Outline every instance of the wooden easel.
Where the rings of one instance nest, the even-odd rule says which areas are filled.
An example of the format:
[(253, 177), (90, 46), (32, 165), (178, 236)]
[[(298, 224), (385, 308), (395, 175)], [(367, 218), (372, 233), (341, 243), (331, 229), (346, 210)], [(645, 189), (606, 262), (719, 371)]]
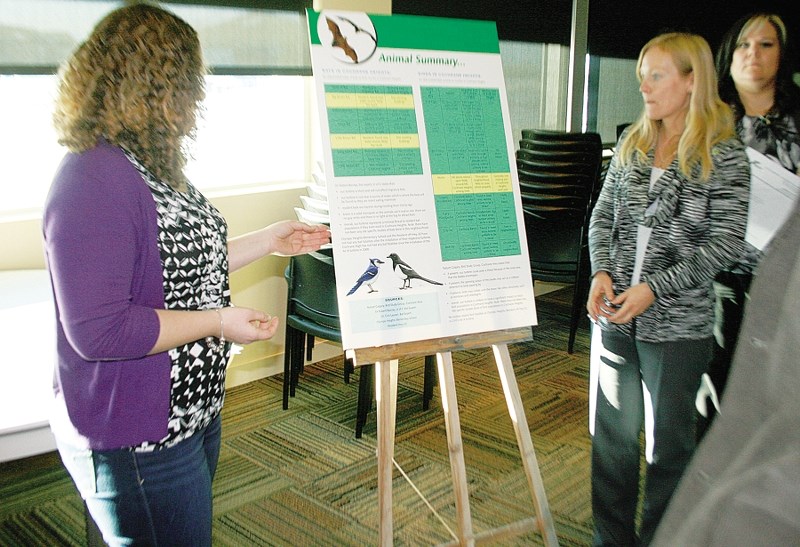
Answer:
[[(380, 523), (380, 546), (393, 545), (392, 486), (398, 369), (398, 358), (436, 353), (442, 402), (445, 418), (458, 524), (457, 541), (448, 545), (470, 546), (519, 535), (532, 531), (540, 532), (546, 546), (557, 546), (558, 542), (540, 474), (517, 383), (506, 344), (532, 339), (530, 327), (497, 331), (354, 350), (354, 363), (375, 363), (378, 449), (378, 488)], [(474, 349), (492, 346), (509, 411), (514, 427), (535, 510), (535, 517), (531, 517), (477, 534), (473, 533), (465, 466), (451, 352), (466, 349)]]

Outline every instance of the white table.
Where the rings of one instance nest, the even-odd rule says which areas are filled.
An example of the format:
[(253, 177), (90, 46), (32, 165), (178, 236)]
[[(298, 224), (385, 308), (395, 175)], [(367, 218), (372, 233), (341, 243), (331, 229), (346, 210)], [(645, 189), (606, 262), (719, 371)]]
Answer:
[(0, 462), (21, 458), (54, 450), (55, 443), (48, 421), (53, 399), (52, 382), (56, 346), (55, 335), (55, 317), (48, 273), (42, 269), (0, 271), (0, 339), (3, 343), (0, 364)]

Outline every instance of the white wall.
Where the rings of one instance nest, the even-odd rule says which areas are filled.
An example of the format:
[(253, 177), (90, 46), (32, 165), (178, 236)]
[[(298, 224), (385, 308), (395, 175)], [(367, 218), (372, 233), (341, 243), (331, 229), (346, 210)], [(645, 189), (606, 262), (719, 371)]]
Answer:
[(616, 125), (633, 122), (637, 119), (641, 112), (643, 104), (636, 75), (636, 60), (605, 58), (600, 58), (597, 109), (597, 130), (601, 135), (604, 142), (616, 142)]

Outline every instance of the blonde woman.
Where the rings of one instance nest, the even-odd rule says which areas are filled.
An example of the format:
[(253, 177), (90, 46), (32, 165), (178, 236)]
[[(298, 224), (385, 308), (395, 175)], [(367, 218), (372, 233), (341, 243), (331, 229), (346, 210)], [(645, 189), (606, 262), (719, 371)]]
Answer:
[(270, 253), (295, 254), (315, 250), (330, 239), (327, 228), (286, 221), (228, 240), (226, 220), (184, 176), (183, 139), (191, 137), (204, 91), (204, 69), (197, 33), (186, 23), (167, 11), (143, 3), (114, 10), (99, 23), (62, 69), (55, 122), (60, 142), (69, 149), (56, 174), (45, 207), (43, 223), (46, 255), (54, 292), (58, 321), (52, 426), (59, 453), (108, 545), (211, 545), (212, 483), (220, 449), (220, 415), (225, 393), (225, 374), (232, 342), (243, 344), (272, 337), (278, 322), (263, 311), (231, 306), (228, 273)]
[[(645, 107), (639, 119), (622, 134), (590, 222), (589, 239), (593, 278), (586, 309), (596, 326), (593, 335), (602, 337), (592, 452), (592, 497), (595, 545), (648, 545), (695, 446), (694, 401), (700, 379), (712, 354), (713, 298), (712, 283), (715, 273), (731, 264), (742, 250), (747, 215), (750, 171), (745, 149), (735, 135), (731, 110), (719, 99), (712, 55), (706, 40), (693, 34), (669, 33), (652, 38), (640, 52), (636, 70)], [(639, 497), (640, 457), (639, 433), (644, 424), (646, 437), (646, 472), (641, 529), (637, 532), (635, 522)]]

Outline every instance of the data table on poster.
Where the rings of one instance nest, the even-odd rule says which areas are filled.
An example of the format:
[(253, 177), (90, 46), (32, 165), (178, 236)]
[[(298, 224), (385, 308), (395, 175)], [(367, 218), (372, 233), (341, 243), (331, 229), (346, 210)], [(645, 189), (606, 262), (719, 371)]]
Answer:
[(516, 255), (521, 252), (514, 197), (503, 122), (499, 90), (478, 88), (421, 87), (421, 93), (427, 142), (433, 183), (442, 259), (448, 261)]
[(417, 175), (423, 173), (418, 130), (411, 86), (346, 85), (325, 85), (325, 105), (327, 113), (334, 172), (336, 177), (353, 176)]

